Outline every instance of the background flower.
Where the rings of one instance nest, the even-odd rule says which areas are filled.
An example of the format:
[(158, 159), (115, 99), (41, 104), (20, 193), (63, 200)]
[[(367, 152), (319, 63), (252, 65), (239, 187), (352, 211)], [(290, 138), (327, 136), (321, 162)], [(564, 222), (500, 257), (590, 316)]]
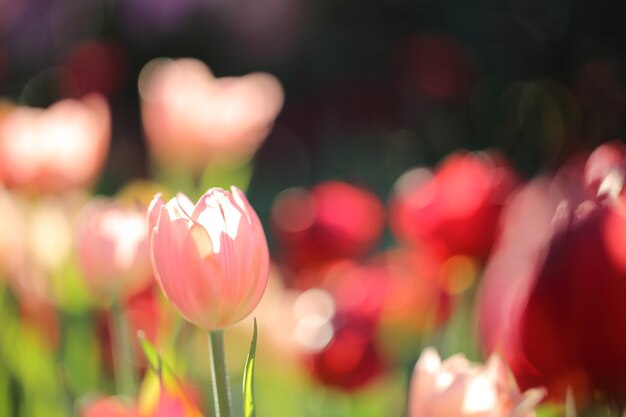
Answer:
[(499, 356), (492, 356), (484, 366), (471, 363), (462, 355), (455, 355), (442, 362), (434, 348), (427, 348), (422, 353), (413, 372), (409, 402), (409, 417), (464, 416), (480, 416), (505, 417), (515, 415), (527, 417), (534, 416), (534, 408), (543, 397), (542, 390), (528, 391), (522, 394), (506, 365)]

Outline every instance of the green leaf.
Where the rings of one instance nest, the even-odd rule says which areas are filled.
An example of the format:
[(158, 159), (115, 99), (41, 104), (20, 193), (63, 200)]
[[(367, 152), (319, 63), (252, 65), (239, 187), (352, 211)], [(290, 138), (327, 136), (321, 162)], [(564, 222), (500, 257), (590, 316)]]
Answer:
[(162, 356), (154, 345), (150, 341), (141, 330), (138, 335), (140, 346), (148, 363), (150, 369), (166, 387), (171, 388), (182, 389), (183, 385), (177, 376), (172, 367)]
[(243, 378), (243, 391), (244, 413), (244, 417), (255, 417), (254, 394), (254, 374), (255, 358), (257, 339), (257, 323), (255, 317), (254, 321), (253, 334), (251, 342), (250, 349), (246, 362)]
[(145, 335), (143, 332), (139, 332), (138, 336), (141, 348), (147, 360), (149, 366), (154, 373), (161, 379), (162, 375), (162, 364), (160, 355), (155, 347)]

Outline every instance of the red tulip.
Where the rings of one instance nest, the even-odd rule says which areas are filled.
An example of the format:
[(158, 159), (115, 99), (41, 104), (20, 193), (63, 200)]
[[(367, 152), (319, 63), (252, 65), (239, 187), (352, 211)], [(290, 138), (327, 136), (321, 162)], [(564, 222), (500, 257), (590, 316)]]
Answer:
[(316, 352), (311, 353), (307, 358), (313, 377), (323, 384), (332, 386), (347, 390), (352, 390), (360, 388), (366, 385), (382, 374), (387, 367), (384, 357), (376, 344), (375, 335), (376, 323), (370, 318), (357, 313), (353, 314), (347, 311), (340, 311), (332, 318), (332, 337), (324, 348)]
[(318, 185), (310, 191), (299, 189), (290, 189), (277, 197), (271, 212), (272, 226), (280, 246), (283, 261), (297, 272), (303, 269), (314, 268), (327, 261), (348, 258), (359, 258), (367, 254), (377, 242), (383, 230), (384, 210), (381, 203), (373, 193), (340, 181), (329, 181)]
[(498, 230), (498, 217), (505, 200), (515, 185), (515, 176), (511, 169), (497, 154), (473, 154), (460, 152), (450, 156), (432, 173), (426, 169), (416, 169), (405, 174), (397, 181), (390, 205), (390, 218), (392, 230), (400, 240), (415, 246), (425, 245), (446, 255), (465, 254), (483, 259), (488, 255)]
[[(489, 350), (499, 349), (510, 364), (522, 387), (545, 385), (553, 397), (563, 397), (568, 387), (573, 389), (577, 400), (584, 402), (595, 389), (623, 402), (626, 398), (626, 338), (619, 329), (626, 327), (626, 256), (624, 252), (626, 233), (625, 195), (620, 193), (623, 182), (624, 158), (605, 158), (597, 152), (606, 153), (606, 144), (589, 158), (585, 175), (580, 163), (577, 170), (570, 167), (566, 176), (560, 174), (553, 181), (537, 180), (528, 185), (513, 199), (504, 216), (504, 234), (486, 268), (480, 299), (480, 331), (482, 339)], [(601, 198), (585, 199), (584, 178), (593, 185), (599, 171), (604, 178), (596, 183)], [(606, 166), (599, 168), (596, 164), (601, 160), (608, 161)], [(613, 191), (605, 196), (606, 186)]]
[[(297, 332), (306, 354), (305, 359), (309, 366), (313, 377), (322, 384), (336, 387), (346, 390), (358, 389), (368, 384), (383, 373), (387, 367), (386, 359), (377, 343), (377, 335), (381, 316), (387, 294), (388, 281), (375, 270), (361, 267), (350, 261), (335, 262), (332, 267), (328, 268), (326, 277), (333, 277), (324, 283), (334, 300), (332, 311), (326, 308), (300, 318), (296, 326)], [(323, 293), (316, 288), (305, 292), (300, 298), (306, 297), (311, 304), (312, 294)]]
[(157, 195), (150, 206), (149, 212), (151, 235), (151, 249), (154, 271), (158, 282), (167, 298), (187, 320), (207, 331), (225, 328), (245, 318), (258, 304), (267, 284), (269, 269), (269, 253), (262, 226), (255, 212), (239, 189), (232, 187), (230, 192), (215, 187), (203, 195), (195, 206), (186, 196), (180, 194), (166, 203)]

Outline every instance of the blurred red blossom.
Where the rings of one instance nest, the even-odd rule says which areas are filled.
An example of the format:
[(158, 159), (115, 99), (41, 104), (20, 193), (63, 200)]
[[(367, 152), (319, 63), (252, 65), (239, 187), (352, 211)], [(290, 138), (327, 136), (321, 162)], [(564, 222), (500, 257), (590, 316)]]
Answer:
[(425, 168), (417, 168), (406, 173), (397, 180), (390, 203), (390, 220), (392, 231), (399, 240), (416, 247), (425, 246), (445, 257), (458, 254), (468, 255), (485, 260), (498, 233), (498, 216), (509, 194), (514, 188), (517, 182), (515, 173), (502, 156), (494, 152), (474, 153), (459, 151), (447, 157), (433, 173)]
[[(401, 344), (414, 342), (419, 336), (445, 321), (449, 314), (451, 301), (437, 277), (438, 266), (427, 259), (421, 259), (410, 251), (391, 251), (362, 263), (349, 260), (335, 261), (319, 271), (322, 275), (316, 281), (331, 296), (334, 303), (333, 314), (324, 321), (320, 315), (315, 332), (310, 328), (314, 347), (307, 356), (314, 377), (323, 383), (349, 390), (365, 386), (383, 373), (406, 350)], [(312, 294), (323, 290), (314, 289), (303, 294)]]
[[(271, 214), (271, 225), (279, 244), (281, 260), (296, 273), (306, 269), (314, 269), (327, 261), (348, 258), (360, 258), (366, 255), (377, 243), (383, 231), (384, 219), (384, 210), (382, 204), (372, 192), (344, 182), (334, 180), (321, 183), (314, 187), (310, 191), (298, 188), (286, 190), (275, 199)], [(301, 282), (305, 287), (315, 282)]]
[[(513, 198), (504, 215), (504, 232), (487, 266), (479, 300), (479, 332), (488, 350), (499, 350), (511, 366), (522, 387), (545, 385), (553, 398), (563, 398), (570, 387), (581, 404), (589, 400), (594, 391), (601, 391), (620, 402), (626, 400), (626, 359), (623, 354), (626, 349), (626, 337), (617, 330), (626, 326), (626, 311), (623, 307), (626, 290), (626, 257), (623, 250), (626, 231), (625, 197), (622, 191), (624, 176), (624, 148), (620, 143), (604, 144), (591, 155), (585, 165), (576, 160), (551, 178), (537, 179), (527, 185)], [(600, 193), (598, 197), (591, 196), (585, 187), (590, 185)]]
[(354, 390), (365, 386), (383, 373), (388, 367), (384, 356), (376, 343), (375, 335), (376, 323), (374, 319), (357, 311), (343, 309), (339, 310), (332, 318), (332, 336), (324, 348), (306, 356), (313, 378), (326, 385), (337, 387), (346, 390)]

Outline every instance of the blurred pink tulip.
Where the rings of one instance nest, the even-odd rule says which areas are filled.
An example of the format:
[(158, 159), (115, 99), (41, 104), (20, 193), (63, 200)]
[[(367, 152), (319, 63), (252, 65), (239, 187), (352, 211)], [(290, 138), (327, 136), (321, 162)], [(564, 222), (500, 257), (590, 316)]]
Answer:
[(66, 286), (62, 284), (63, 276), (61, 272), (68, 262), (72, 252), (73, 226), (78, 210), (83, 206), (86, 199), (82, 192), (40, 196), (34, 199), (19, 193), (12, 192), (12, 196), (13, 216), (11, 214), (11, 207), (5, 207), (4, 220), (12, 222), (8, 229), (10, 233), (20, 233), (16, 236), (1, 239), (13, 243), (11, 257), (7, 264), (8, 269), (7, 274), (10, 284), (18, 297), (36, 297), (56, 304), (64, 299)]
[(408, 417), (463, 417), (467, 416), (478, 417), (530, 417), (535, 415), (534, 408), (543, 398), (545, 394), (542, 389), (529, 390), (522, 394), (507, 366), (498, 356), (491, 356), (485, 366), (469, 362), (463, 355), (457, 354), (442, 362), (435, 349), (427, 348), (422, 353), (414, 369), (409, 394)]
[(106, 298), (132, 295), (147, 285), (152, 275), (148, 239), (148, 222), (145, 215), (145, 210), (138, 206), (127, 206), (112, 200), (99, 199), (93, 201), (84, 207), (77, 225), (76, 242), (79, 262), (88, 286), (95, 293)]
[(47, 192), (57, 192), (90, 186), (96, 179), (106, 160), (110, 139), (111, 122), (108, 104), (100, 95), (92, 94), (80, 100), (69, 99), (60, 101), (45, 110), (23, 107), (17, 107), (0, 119), (0, 176), (7, 186)]
[(217, 188), (210, 189), (195, 206), (185, 195), (181, 194), (165, 203), (158, 194), (149, 207), (152, 261), (156, 277), (165, 295), (186, 319), (207, 331), (225, 328), (245, 318), (258, 304), (266, 287), (269, 271), (269, 251), (261, 223), (243, 193), (233, 186), (230, 192)]
[(390, 219), (392, 231), (400, 240), (415, 246), (425, 245), (445, 256), (461, 254), (483, 259), (487, 257), (498, 232), (498, 217), (505, 200), (516, 184), (516, 175), (503, 158), (495, 153), (469, 153), (460, 151), (450, 156), (432, 174), (429, 169), (421, 168), (407, 172), (397, 181), (390, 206)]
[(139, 83), (143, 124), (150, 149), (159, 160), (176, 164), (184, 164), (199, 170), (210, 161), (225, 159), (247, 160), (256, 150), (268, 134), (283, 103), (283, 91), (277, 79), (269, 74), (255, 73), (239, 77), (215, 78), (207, 66), (200, 61), (192, 59), (169, 60), (159, 59), (146, 64), (140, 76)]

